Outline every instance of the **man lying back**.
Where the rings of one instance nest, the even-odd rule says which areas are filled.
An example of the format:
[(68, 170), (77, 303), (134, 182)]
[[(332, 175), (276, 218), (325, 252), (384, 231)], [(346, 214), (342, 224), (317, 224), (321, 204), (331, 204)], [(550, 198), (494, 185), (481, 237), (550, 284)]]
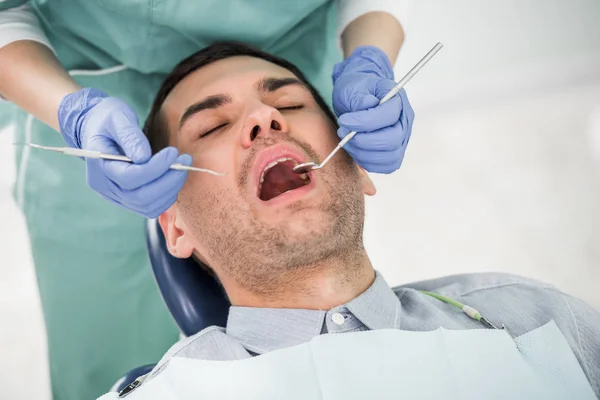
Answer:
[[(441, 328), (489, 333), (496, 327), (504, 326), (513, 339), (553, 322), (563, 335), (580, 375), (585, 377), (596, 395), (600, 395), (600, 315), (585, 303), (544, 283), (506, 274), (471, 274), (452, 276), (391, 288), (371, 262), (363, 245), (364, 195), (375, 195), (375, 188), (367, 173), (344, 151), (338, 153), (324, 169), (304, 175), (293, 174), (292, 167), (305, 161), (321, 161), (338, 143), (336, 118), (299, 70), (287, 62), (241, 44), (220, 43), (202, 50), (182, 62), (167, 78), (154, 103), (145, 130), (155, 152), (171, 145), (193, 157), (196, 166), (229, 173), (223, 178), (200, 173), (190, 174), (174, 205), (158, 218), (171, 254), (180, 258), (194, 257), (214, 272), (232, 304), (226, 327), (210, 327), (174, 346), (147, 378), (143, 386), (162, 376), (174, 356), (202, 360), (245, 360), (307, 343), (320, 335), (386, 330), (427, 332)], [(434, 292), (476, 308), (485, 318), (485, 322), (429, 295), (421, 291)], [(358, 349), (347, 348), (347, 360), (330, 360), (333, 365), (351, 362)], [(398, 358), (397, 363), (411, 365), (415, 360)], [(429, 381), (434, 388), (439, 377), (431, 376)], [(199, 386), (213, 378), (206, 376), (198, 381)], [(352, 140), (360, 147), (361, 134)], [(372, 387), (374, 399), (380, 388)], [(421, 388), (427, 399), (428, 387)], [(463, 352), (477, 352), (476, 347)], [(448, 392), (448, 398), (459, 396)], [(231, 376), (233, 386), (237, 377)]]

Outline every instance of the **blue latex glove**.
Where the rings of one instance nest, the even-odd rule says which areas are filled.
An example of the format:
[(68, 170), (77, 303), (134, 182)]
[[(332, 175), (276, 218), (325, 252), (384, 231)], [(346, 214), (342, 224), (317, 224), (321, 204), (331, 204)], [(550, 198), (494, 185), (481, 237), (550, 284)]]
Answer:
[(63, 97), (58, 112), (58, 117), (61, 134), (68, 145), (72, 147), (114, 154), (124, 154), (132, 159), (134, 163), (93, 159), (86, 159), (88, 185), (106, 199), (136, 213), (149, 218), (155, 218), (171, 206), (175, 201), (187, 178), (187, 171), (177, 171), (168, 169), (171, 164), (177, 162), (190, 166), (192, 162), (191, 156), (186, 154), (180, 155), (175, 147), (168, 147), (152, 156), (150, 144), (138, 124), (138, 119), (134, 110), (122, 100), (112, 97), (96, 89), (85, 88)]
[(411, 133), (414, 116), (414, 112), (409, 102), (405, 90), (401, 91), (382, 105), (377, 104), (396, 84), (392, 66), (386, 54), (378, 48), (370, 46), (358, 47), (346, 60), (335, 66), (333, 74), (333, 107), (338, 119), (339, 126), (338, 135), (341, 139), (352, 131), (359, 133), (343, 147), (358, 164), (370, 172), (390, 173), (400, 168)]

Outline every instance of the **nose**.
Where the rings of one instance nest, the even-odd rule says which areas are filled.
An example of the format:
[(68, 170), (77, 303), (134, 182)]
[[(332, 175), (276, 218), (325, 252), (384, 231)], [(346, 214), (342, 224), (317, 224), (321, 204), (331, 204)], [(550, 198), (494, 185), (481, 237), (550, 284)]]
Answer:
[(275, 132), (286, 133), (288, 132), (288, 126), (281, 112), (275, 108), (264, 104), (260, 104), (250, 111), (246, 119), (242, 132), (242, 143), (245, 148), (249, 148), (259, 135), (269, 135)]

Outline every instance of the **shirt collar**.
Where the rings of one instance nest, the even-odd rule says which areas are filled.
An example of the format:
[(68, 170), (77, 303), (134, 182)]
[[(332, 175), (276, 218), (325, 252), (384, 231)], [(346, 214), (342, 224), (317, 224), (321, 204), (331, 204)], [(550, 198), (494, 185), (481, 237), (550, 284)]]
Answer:
[(320, 310), (270, 308), (257, 308), (232, 306), (229, 312), (226, 333), (238, 340), (248, 350), (259, 354), (304, 343), (321, 334), (324, 328), (324, 320), (329, 313), (347, 310), (371, 330), (400, 328), (401, 305), (399, 299), (378, 271), (372, 285), (359, 296), (345, 304), (326, 311)]

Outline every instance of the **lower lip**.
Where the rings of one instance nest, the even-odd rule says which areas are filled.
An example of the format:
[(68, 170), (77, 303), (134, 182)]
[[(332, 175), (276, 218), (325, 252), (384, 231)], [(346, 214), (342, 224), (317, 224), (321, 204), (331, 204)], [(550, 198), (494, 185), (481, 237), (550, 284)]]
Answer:
[(259, 199), (260, 203), (268, 206), (272, 206), (290, 202), (294, 201), (298, 199), (314, 188), (315, 184), (313, 177), (311, 175), (309, 184), (303, 186), (286, 192), (266, 201)]

